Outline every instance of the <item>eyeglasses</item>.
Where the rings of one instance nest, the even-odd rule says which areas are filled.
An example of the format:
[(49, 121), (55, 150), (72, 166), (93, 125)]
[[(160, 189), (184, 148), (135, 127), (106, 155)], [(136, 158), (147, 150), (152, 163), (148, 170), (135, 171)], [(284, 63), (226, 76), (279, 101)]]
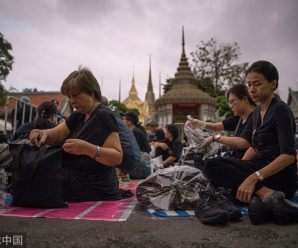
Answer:
[(229, 105), (231, 105), (235, 104), (238, 100), (239, 99), (229, 99), (228, 101)]

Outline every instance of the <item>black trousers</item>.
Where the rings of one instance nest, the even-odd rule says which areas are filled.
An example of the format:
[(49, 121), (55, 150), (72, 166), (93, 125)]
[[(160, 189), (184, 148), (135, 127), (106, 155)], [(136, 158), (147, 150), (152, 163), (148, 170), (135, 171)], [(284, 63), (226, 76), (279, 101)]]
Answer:
[[(222, 157), (219, 157), (208, 160), (206, 164), (205, 171), (206, 175), (210, 182), (214, 187), (223, 187), (229, 189), (231, 189), (231, 193), (234, 200), (236, 200), (236, 196), (237, 190), (241, 183), (250, 175), (256, 171), (266, 166), (270, 162), (261, 159), (255, 160), (249, 160), (251, 161)], [(287, 167), (278, 173), (274, 175), (263, 180), (264, 181), (256, 183), (255, 191), (265, 186), (274, 190), (281, 191), (285, 193), (287, 199), (291, 199), (294, 195), (297, 189), (297, 170), (296, 163), (294, 163)]]

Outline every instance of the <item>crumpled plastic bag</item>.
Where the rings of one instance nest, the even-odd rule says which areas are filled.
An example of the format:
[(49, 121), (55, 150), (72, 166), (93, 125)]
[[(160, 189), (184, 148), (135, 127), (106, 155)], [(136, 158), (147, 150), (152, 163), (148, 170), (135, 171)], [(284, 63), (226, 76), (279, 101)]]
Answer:
[[(211, 135), (209, 132), (203, 131), (199, 129), (191, 129), (190, 127), (184, 126), (184, 132), (188, 141), (190, 145), (190, 151), (193, 153), (202, 154), (202, 159), (205, 160), (216, 156), (220, 154), (222, 145), (217, 142), (213, 142), (207, 146), (203, 147), (203, 143), (205, 138)], [(185, 158), (188, 154), (184, 154)]]
[(163, 162), (162, 155), (159, 156), (151, 159), (151, 161), (152, 171), (155, 172), (157, 170), (164, 168)]
[(167, 210), (193, 210), (199, 197), (199, 192), (206, 189), (207, 185), (207, 180), (199, 169), (191, 166), (183, 165), (185, 166), (175, 166), (158, 170), (138, 185), (136, 192), (138, 201), (143, 207), (149, 208)]

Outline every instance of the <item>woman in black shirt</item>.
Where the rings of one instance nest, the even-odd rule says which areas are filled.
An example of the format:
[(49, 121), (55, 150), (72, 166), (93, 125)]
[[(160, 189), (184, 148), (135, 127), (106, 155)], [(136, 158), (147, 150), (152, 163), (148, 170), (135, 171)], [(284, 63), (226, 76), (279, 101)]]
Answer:
[(242, 158), (246, 150), (249, 146), (251, 140), (243, 136), (243, 131), (249, 119), (251, 114), (254, 109), (254, 104), (248, 92), (247, 86), (242, 84), (238, 84), (231, 87), (227, 94), (228, 102), (234, 116), (229, 117), (224, 120), (220, 122), (213, 123), (200, 121), (195, 119), (193, 120), (187, 121), (186, 126), (190, 126), (192, 128), (198, 128), (205, 129), (211, 131), (217, 132), (226, 131), (231, 131), (235, 134), (232, 136), (217, 134), (213, 135), (206, 138), (205, 139), (203, 146), (209, 144), (213, 142), (217, 142), (221, 143), (226, 146), (230, 147), (229, 152), (229, 156), (237, 158)]
[(61, 123), (54, 128), (43, 130), (35, 129), (31, 131), (29, 138), (32, 143), (38, 146), (45, 144), (54, 145), (63, 143), (64, 152), (62, 158), (62, 163), (64, 175), (64, 182), (63, 186), (65, 201), (92, 201), (112, 199), (119, 199), (121, 196), (118, 186), (118, 180), (116, 175), (115, 166), (121, 163), (123, 154), (120, 142), (117, 122), (111, 112), (101, 105), (101, 94), (99, 84), (93, 75), (87, 68), (80, 69), (71, 73), (64, 81), (61, 87), (61, 93), (69, 97), (71, 105), (74, 107), (75, 111), (66, 121)]
[(215, 187), (224, 187), (232, 189), (233, 197), (242, 202), (250, 203), (249, 208), (250, 219), (253, 224), (260, 224), (270, 216), (277, 223), (287, 223), (292, 220), (298, 221), (298, 210), (288, 205), (284, 199), (291, 199), (295, 193), (297, 188), (295, 137), (296, 127), (293, 115), (289, 107), (283, 102), (275, 97), (274, 92), (278, 86), (278, 72), (274, 65), (266, 61), (259, 61), (252, 64), (248, 70), (246, 76), (249, 92), (252, 98), (258, 105), (254, 111), (244, 131), (247, 138), (252, 137), (252, 145), (246, 152), (242, 160), (230, 159), (212, 159), (207, 162), (206, 170), (209, 178)]
[(165, 127), (165, 140), (163, 141), (158, 142), (154, 142), (154, 146), (156, 149), (156, 157), (162, 155), (163, 163), (164, 167), (167, 167), (172, 165), (179, 160), (182, 151), (183, 145), (179, 138), (179, 131), (176, 125), (174, 124), (167, 124)]

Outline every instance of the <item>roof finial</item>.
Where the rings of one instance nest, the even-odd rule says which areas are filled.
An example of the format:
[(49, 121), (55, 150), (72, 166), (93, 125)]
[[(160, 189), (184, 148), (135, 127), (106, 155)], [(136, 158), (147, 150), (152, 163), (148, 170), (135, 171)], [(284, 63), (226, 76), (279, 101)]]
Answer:
[(149, 54), (149, 76), (148, 81), (147, 92), (152, 91), (153, 91), (152, 77), (151, 72), (151, 54)]
[(184, 26), (182, 26), (182, 54), (185, 55), (185, 46), (184, 33)]
[(119, 81), (119, 92), (118, 101), (121, 102), (121, 78)]

